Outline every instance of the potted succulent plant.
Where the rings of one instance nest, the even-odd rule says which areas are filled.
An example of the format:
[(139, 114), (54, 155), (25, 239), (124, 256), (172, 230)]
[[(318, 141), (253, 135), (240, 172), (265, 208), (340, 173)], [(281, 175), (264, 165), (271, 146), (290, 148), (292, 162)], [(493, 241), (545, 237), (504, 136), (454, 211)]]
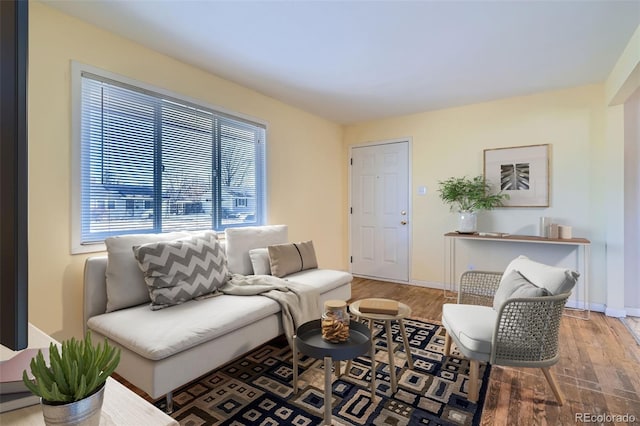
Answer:
[(120, 360), (120, 349), (110, 346), (106, 340), (94, 348), (89, 331), (84, 339), (79, 341), (73, 338), (62, 343), (61, 354), (56, 344), (50, 344), (48, 366), (41, 351), (31, 360), (30, 367), (34, 381), (30, 380), (25, 369), (23, 373), (23, 381), (30, 391), (41, 397), (41, 404), (46, 425), (99, 425), (101, 409), (104, 393), (105, 380), (113, 373)]
[(483, 210), (489, 210), (501, 206), (504, 199), (509, 199), (508, 195), (501, 192), (496, 193), (492, 193), (491, 185), (484, 180), (483, 176), (479, 176), (468, 178), (466, 176), (461, 178), (452, 177), (444, 181), (439, 181), (439, 190), (440, 197), (445, 203), (449, 204), (452, 211), (458, 212), (459, 216), (459, 223), (458, 232), (463, 233), (475, 233), (477, 230), (477, 212)]

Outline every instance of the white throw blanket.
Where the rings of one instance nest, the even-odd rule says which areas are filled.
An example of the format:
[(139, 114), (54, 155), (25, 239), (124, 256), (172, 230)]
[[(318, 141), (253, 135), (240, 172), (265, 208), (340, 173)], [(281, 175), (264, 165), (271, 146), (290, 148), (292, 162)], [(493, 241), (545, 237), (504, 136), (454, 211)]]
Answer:
[(320, 318), (319, 294), (316, 289), (308, 285), (268, 275), (256, 275), (246, 276), (238, 274), (232, 274), (225, 284), (217, 289), (224, 294), (244, 296), (255, 295), (262, 295), (278, 302), (281, 307), (283, 328), (287, 339), (291, 346), (292, 338), (298, 326), (308, 321)]

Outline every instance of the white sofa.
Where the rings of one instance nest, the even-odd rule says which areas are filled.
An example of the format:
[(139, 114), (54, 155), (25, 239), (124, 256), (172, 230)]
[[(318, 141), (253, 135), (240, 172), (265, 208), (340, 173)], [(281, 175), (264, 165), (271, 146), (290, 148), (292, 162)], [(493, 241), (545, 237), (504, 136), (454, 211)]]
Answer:
[[(167, 395), (167, 412), (172, 409), (172, 391), (283, 333), (280, 304), (264, 296), (240, 296), (224, 295), (198, 300), (193, 300), (161, 310), (150, 310), (148, 302), (138, 305), (115, 310), (108, 309), (108, 295), (106, 275), (108, 256), (102, 255), (86, 259), (84, 277), (84, 323), (96, 340), (106, 338), (121, 350), (121, 360), (116, 372), (155, 399)], [(283, 225), (227, 229), (226, 250), (229, 273), (252, 274), (249, 250), (287, 242), (287, 227)], [(320, 294), (319, 305), (329, 299), (348, 300), (351, 296), (351, 274), (343, 271), (324, 269), (308, 269), (289, 275), (284, 278), (314, 286)]]

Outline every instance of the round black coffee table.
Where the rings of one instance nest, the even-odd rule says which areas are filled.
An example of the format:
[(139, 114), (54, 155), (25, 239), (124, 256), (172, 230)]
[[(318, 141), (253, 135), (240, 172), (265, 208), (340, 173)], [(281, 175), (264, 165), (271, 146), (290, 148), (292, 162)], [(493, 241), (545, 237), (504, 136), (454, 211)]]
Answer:
[(375, 358), (374, 347), (371, 343), (371, 331), (366, 325), (356, 322), (350, 322), (349, 337), (345, 342), (333, 343), (326, 341), (322, 338), (321, 325), (321, 320), (318, 319), (302, 324), (297, 330), (293, 338), (293, 378), (294, 394), (298, 393), (298, 351), (308, 356), (318, 359), (324, 359), (325, 380), (324, 399), (324, 424), (331, 425), (332, 418), (331, 396), (332, 390), (331, 371), (332, 363), (336, 362), (335, 371), (336, 377), (340, 377), (340, 360), (351, 360), (370, 350), (371, 362), (371, 397), (373, 402), (375, 395)]

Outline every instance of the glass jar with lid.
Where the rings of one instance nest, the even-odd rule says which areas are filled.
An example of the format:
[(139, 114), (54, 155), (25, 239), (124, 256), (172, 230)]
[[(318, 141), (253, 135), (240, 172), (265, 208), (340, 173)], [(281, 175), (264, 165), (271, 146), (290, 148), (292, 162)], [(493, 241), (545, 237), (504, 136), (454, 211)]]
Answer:
[(324, 304), (324, 310), (321, 321), (322, 333), (323, 339), (332, 343), (339, 343), (348, 340), (349, 336), (349, 325), (350, 319), (347, 310), (347, 305), (345, 301), (339, 300), (327, 300)]

